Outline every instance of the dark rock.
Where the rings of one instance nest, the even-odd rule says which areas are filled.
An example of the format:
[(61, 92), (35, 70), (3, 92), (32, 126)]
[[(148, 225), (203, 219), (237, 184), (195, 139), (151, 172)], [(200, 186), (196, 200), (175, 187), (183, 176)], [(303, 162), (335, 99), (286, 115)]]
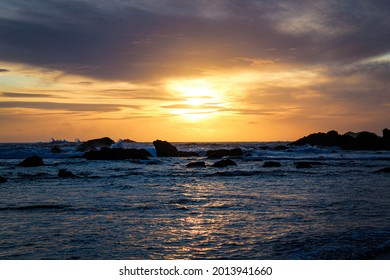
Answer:
[(229, 159), (223, 159), (225, 160), (221, 160), (216, 162), (211, 166), (214, 167), (219, 167), (236, 166), (237, 164), (235, 162)]
[(105, 147), (109, 147), (115, 143), (113, 140), (108, 137), (104, 137), (102, 138), (89, 140), (81, 144), (77, 149), (77, 151), (85, 152), (86, 151), (93, 150), (97, 150), (98, 148)]
[(63, 151), (60, 147), (56, 146), (55, 146), (51, 148), (51, 153), (55, 153), (56, 154), (64, 152)]
[(199, 156), (199, 154), (195, 152), (192, 152), (178, 151), (176, 147), (169, 143), (170, 142), (159, 140), (154, 140), (153, 144), (156, 150), (156, 155), (159, 157), (184, 157)]
[(225, 156), (236, 157), (242, 157), (243, 155), (243, 153), (241, 149), (240, 148), (237, 148), (229, 150), (227, 149), (210, 150), (206, 152), (206, 156), (209, 158), (220, 158)]
[(58, 173), (58, 177), (62, 178), (66, 178), (75, 177), (77, 176), (72, 173), (72, 172), (65, 169), (60, 169)]
[(387, 141), (390, 141), (390, 130), (386, 128), (384, 129), (383, 130), (383, 139)]
[(390, 173), (390, 167), (385, 167), (387, 168), (383, 168), (374, 172), (375, 173)]
[(159, 140), (155, 140), (153, 143), (154, 146), (156, 150), (156, 155), (159, 157), (175, 157), (178, 155), (178, 151), (176, 147), (169, 143), (170, 142)]
[(18, 164), (18, 166), (25, 167), (32, 167), (43, 166), (44, 164), (42, 158), (38, 156), (34, 155), (35, 156), (28, 157)]
[(186, 165), (188, 167), (206, 167), (206, 166), (205, 162), (192, 162)]
[(123, 139), (122, 142), (125, 143), (136, 143), (136, 141), (128, 139)]
[(307, 145), (307, 144), (315, 146), (315, 145), (328, 147), (337, 146), (342, 148), (346, 148), (351, 145), (354, 140), (354, 138), (348, 135), (340, 135), (335, 131), (330, 131), (327, 133), (317, 133), (311, 134), (300, 139), (290, 144), (298, 146)]
[(390, 146), (389, 129), (383, 130), (384, 136), (380, 137), (373, 133), (369, 132), (363, 132), (357, 133), (349, 132), (343, 135), (339, 135), (336, 131), (330, 131), (327, 133), (317, 133), (309, 135), (299, 139), (291, 144), (292, 145), (301, 146), (306, 144), (327, 147), (335, 146), (345, 150), (389, 150)]
[(0, 183), (4, 183), (7, 182), (7, 178), (6, 178), (2, 176), (0, 176)]
[(129, 149), (115, 148), (111, 149), (111, 148), (104, 147), (97, 151), (89, 151), (85, 153), (84, 153), (83, 157), (87, 159), (88, 160), (116, 160), (139, 159), (144, 160), (148, 159), (148, 157), (152, 156), (147, 150), (143, 149)]
[(355, 141), (353, 149), (358, 150), (380, 150), (381, 148), (381, 138), (375, 134), (374, 133), (366, 132), (360, 132), (355, 139)]
[(283, 166), (278, 162), (272, 161), (266, 161), (265, 163), (264, 161), (263, 167), (279, 167)]
[(383, 136), (381, 140), (383, 148), (386, 150), (390, 150), (390, 130), (386, 128), (383, 131)]

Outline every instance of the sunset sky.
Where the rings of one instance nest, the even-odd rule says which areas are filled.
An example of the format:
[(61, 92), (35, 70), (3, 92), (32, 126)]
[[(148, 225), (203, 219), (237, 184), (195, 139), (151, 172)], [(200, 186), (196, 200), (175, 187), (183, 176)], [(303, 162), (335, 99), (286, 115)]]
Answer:
[(190, 1), (168, 0), (103, 0), (0, 0), (0, 142), (48, 141), (52, 138), (72, 140), (76, 138), (83, 140), (106, 136), (115, 140), (129, 138), (138, 141), (152, 141), (159, 138), (170, 141), (251, 141), (294, 140), (310, 133), (334, 129), (340, 132), (369, 130), (381, 134), (382, 129), (390, 126), (390, 0), (330, 0), (326, 1), (300, 0), (289, 1), (275, 0), (194, 0)]

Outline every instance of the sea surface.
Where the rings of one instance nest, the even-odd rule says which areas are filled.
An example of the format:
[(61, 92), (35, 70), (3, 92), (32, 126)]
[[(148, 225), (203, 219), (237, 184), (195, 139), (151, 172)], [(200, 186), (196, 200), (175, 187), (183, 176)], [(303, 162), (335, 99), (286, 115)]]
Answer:
[[(0, 259), (226, 259), (370, 259), (390, 249), (390, 174), (374, 172), (390, 165), (390, 151), (343, 151), (337, 148), (290, 147), (286, 150), (273, 150), (277, 146), (289, 143), (173, 143), (179, 150), (200, 152), (201, 157), (176, 158), (157, 158), (152, 143), (117, 143), (113, 146), (128, 148), (145, 148), (154, 155), (149, 160), (91, 161), (75, 157), (83, 154), (75, 151), (79, 143), (55, 141), (48, 143), (0, 144), (0, 175), (9, 180), (0, 184)], [(232, 158), (238, 165), (222, 168), (210, 167), (217, 159), (208, 159), (205, 155), (206, 150), (238, 147), (244, 151), (243, 158)], [(27, 168), (16, 166), (22, 159), (35, 154), (43, 158), (45, 166)], [(78, 176), (73, 178), (58, 178), (59, 169), (66, 169)], [(185, 165), (195, 161), (205, 161), (208, 166), (204, 168), (189, 168)], [(301, 161), (315, 162), (312, 168), (296, 168), (295, 163)], [(263, 168), (264, 161), (278, 161), (282, 167)], [(49, 151), (55, 144), (65, 151), (55, 155)]]

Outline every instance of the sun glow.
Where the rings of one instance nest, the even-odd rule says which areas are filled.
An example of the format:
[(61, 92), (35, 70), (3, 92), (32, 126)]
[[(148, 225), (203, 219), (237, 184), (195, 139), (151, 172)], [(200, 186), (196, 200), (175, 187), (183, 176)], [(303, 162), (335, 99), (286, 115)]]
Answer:
[(222, 100), (222, 92), (211, 81), (198, 79), (199, 80), (193, 80), (175, 81), (168, 84), (168, 90), (176, 94), (183, 102), (180, 104), (172, 106), (171, 113), (185, 117), (188, 121), (198, 121), (203, 120), (212, 116), (221, 108)]

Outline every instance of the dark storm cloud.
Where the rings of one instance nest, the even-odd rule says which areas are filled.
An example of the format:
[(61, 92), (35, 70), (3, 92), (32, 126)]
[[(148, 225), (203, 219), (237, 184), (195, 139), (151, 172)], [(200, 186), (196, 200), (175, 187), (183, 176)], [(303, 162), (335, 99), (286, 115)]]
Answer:
[[(175, 75), (200, 75), (209, 67), (235, 67), (234, 58), (249, 58), (248, 63), (254, 59), (277, 61), (287, 59), (298, 65), (323, 65), (352, 63), (388, 52), (390, 48), (390, 1), (307, 1), (244, 1), (173, 1), (112, 1), (108, 2), (96, 1), (4, 1), (0, 6), (4, 12), (0, 14), (0, 60), (19, 62), (107, 80), (147, 80)], [(296, 51), (288, 52), (293, 47)]]

